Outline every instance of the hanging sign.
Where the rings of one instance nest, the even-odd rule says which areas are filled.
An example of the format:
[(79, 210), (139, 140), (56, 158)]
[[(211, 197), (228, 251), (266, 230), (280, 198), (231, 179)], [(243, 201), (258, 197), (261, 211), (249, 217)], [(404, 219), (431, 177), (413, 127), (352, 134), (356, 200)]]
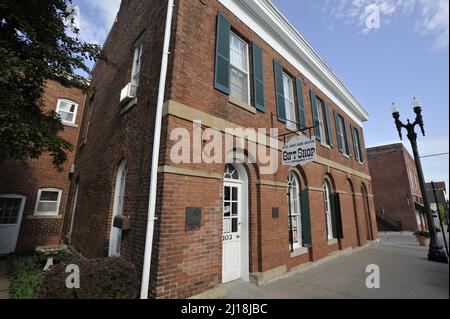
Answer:
[(300, 165), (302, 166), (315, 161), (317, 157), (317, 153), (315, 137), (309, 138), (305, 136), (298, 136), (292, 140), (283, 147), (283, 165), (288, 166), (295, 166)]

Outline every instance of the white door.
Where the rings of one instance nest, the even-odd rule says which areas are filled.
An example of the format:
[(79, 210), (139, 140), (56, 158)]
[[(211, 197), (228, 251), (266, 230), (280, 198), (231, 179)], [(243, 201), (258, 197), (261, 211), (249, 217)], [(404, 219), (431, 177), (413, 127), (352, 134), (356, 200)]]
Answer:
[(242, 198), (241, 189), (241, 185), (238, 183), (225, 182), (224, 187), (223, 221), (223, 258), (222, 263), (223, 267), (222, 276), (223, 284), (241, 278), (241, 232), (242, 220), (241, 222), (242, 215), (241, 204)]
[(3, 255), (11, 253), (15, 251), (18, 236), (25, 202), (25, 197), (18, 195), (0, 195), (0, 255)]

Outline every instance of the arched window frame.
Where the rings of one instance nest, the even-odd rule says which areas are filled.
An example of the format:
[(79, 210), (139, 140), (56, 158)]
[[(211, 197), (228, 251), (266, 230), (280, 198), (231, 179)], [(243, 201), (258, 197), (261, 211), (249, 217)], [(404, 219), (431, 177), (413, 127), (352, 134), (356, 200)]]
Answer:
[[(288, 207), (288, 231), (292, 236), (293, 250), (297, 249), (303, 246), (302, 237), (303, 230), (302, 219), (301, 213), (302, 215), (301, 195), (300, 193), (301, 189), (300, 180), (296, 173), (292, 171), (288, 173), (287, 181), (287, 185), (288, 193), (287, 197)], [(291, 226), (291, 221), (292, 223), (292, 229)]]
[[(121, 240), (122, 236), (122, 232), (119, 228), (114, 228), (114, 218), (117, 216), (123, 215), (124, 209), (124, 201), (126, 189), (126, 182), (128, 171), (128, 164), (126, 160), (123, 160), (120, 164), (117, 173), (115, 189), (112, 219), (111, 226), (110, 246), (109, 253), (110, 256), (120, 256)], [(117, 242), (115, 244), (113, 241), (116, 234), (116, 238)]]
[(329, 241), (334, 239), (335, 238), (333, 221), (333, 217), (332, 196), (331, 197), (332, 191), (332, 185), (330, 181), (326, 178), (325, 177), (323, 184), (323, 196), (325, 212), (325, 216), (327, 233), (327, 238)]

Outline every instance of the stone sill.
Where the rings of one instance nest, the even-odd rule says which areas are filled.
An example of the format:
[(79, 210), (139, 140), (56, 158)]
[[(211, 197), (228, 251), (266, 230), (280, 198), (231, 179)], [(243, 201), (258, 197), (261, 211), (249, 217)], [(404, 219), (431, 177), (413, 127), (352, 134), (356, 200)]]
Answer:
[(132, 100), (127, 104), (120, 109), (120, 116), (121, 116), (127, 112), (137, 104), (137, 98), (135, 98)]
[(32, 215), (24, 217), (26, 218), (24, 219), (28, 220), (58, 220), (62, 219), (62, 216), (60, 215)]
[(292, 258), (297, 257), (308, 254), (309, 253), (309, 249), (305, 247), (298, 247), (300, 248), (296, 248), (293, 250), (295, 251), (290, 254), (291, 259)]
[(333, 240), (329, 240), (327, 243), (328, 246), (334, 245), (338, 243), (338, 240), (336, 239), (331, 239)]
[(321, 144), (320, 142), (321, 146), (328, 150), (331, 150), (332, 149), (330, 145), (326, 144), (321, 142)]
[(78, 125), (76, 124), (65, 122), (61, 121), (64, 126), (66, 126), (74, 128), (78, 128)]
[(246, 111), (256, 115), (256, 108), (245, 103), (240, 101), (237, 99), (231, 96), (229, 96), (229, 104), (236, 106)]

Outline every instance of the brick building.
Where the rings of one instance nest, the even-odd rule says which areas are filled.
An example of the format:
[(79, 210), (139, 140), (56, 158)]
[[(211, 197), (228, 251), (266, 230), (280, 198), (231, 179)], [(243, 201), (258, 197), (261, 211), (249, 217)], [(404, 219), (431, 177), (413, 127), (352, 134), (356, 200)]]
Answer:
[(426, 219), (424, 212), (423, 202), (415, 162), (402, 143), (387, 145), (367, 149), (367, 154), (372, 180), (374, 200), (379, 230), (388, 231), (392, 230), (401, 231), (412, 231), (423, 230), (427, 228)]
[[(174, 10), (165, 94), (158, 178), (158, 187), (151, 264), (150, 295), (157, 298), (184, 298), (199, 294), (238, 278), (260, 283), (280, 275), (303, 264), (363, 245), (378, 238), (370, 175), (366, 159), (362, 125), (369, 115), (326, 64), (268, 0), (243, 1), (233, 0), (176, 0)], [(91, 84), (96, 92), (87, 101), (71, 190), (72, 215), (66, 215), (66, 231), (73, 218), (72, 246), (87, 257), (119, 255), (131, 261), (141, 270), (143, 266), (149, 196), (152, 150), (167, 1), (123, 0), (115, 23), (104, 46), (111, 64), (98, 63), (94, 69)], [(255, 141), (264, 152), (277, 154), (278, 169), (270, 174), (264, 173), (267, 163), (255, 158), (247, 147), (222, 148), (211, 153), (187, 155), (187, 160), (173, 160), (191, 147), (180, 148), (179, 143), (186, 135), (193, 144), (197, 138), (206, 149), (213, 137), (203, 136), (212, 127), (220, 138), (228, 128), (277, 128), (281, 134), (312, 126), (316, 122), (320, 124), (314, 129), (318, 154), (316, 162), (294, 168), (281, 165), (283, 140), (268, 133), (245, 137), (246, 145)], [(210, 160), (220, 153), (233, 156), (233, 163)], [(122, 229), (114, 227), (113, 220), (119, 220), (132, 222)]]
[[(12, 161), (3, 162), (0, 166), (0, 254), (5, 254), (15, 251), (26, 251), (42, 245), (55, 245), (60, 243), (62, 226), (70, 182), (70, 169), (74, 162), (74, 152), (69, 152), (67, 162), (56, 170), (52, 163), (52, 159), (48, 154), (44, 154), (38, 159), (29, 160), (24, 164), (18, 164)], [(67, 88), (54, 81), (47, 81), (43, 97), (43, 108), (44, 112), (52, 110), (57, 112), (61, 117), (64, 127), (62, 137), (76, 147), (78, 143), (78, 134), (84, 106), (84, 94), (77, 88)]]

